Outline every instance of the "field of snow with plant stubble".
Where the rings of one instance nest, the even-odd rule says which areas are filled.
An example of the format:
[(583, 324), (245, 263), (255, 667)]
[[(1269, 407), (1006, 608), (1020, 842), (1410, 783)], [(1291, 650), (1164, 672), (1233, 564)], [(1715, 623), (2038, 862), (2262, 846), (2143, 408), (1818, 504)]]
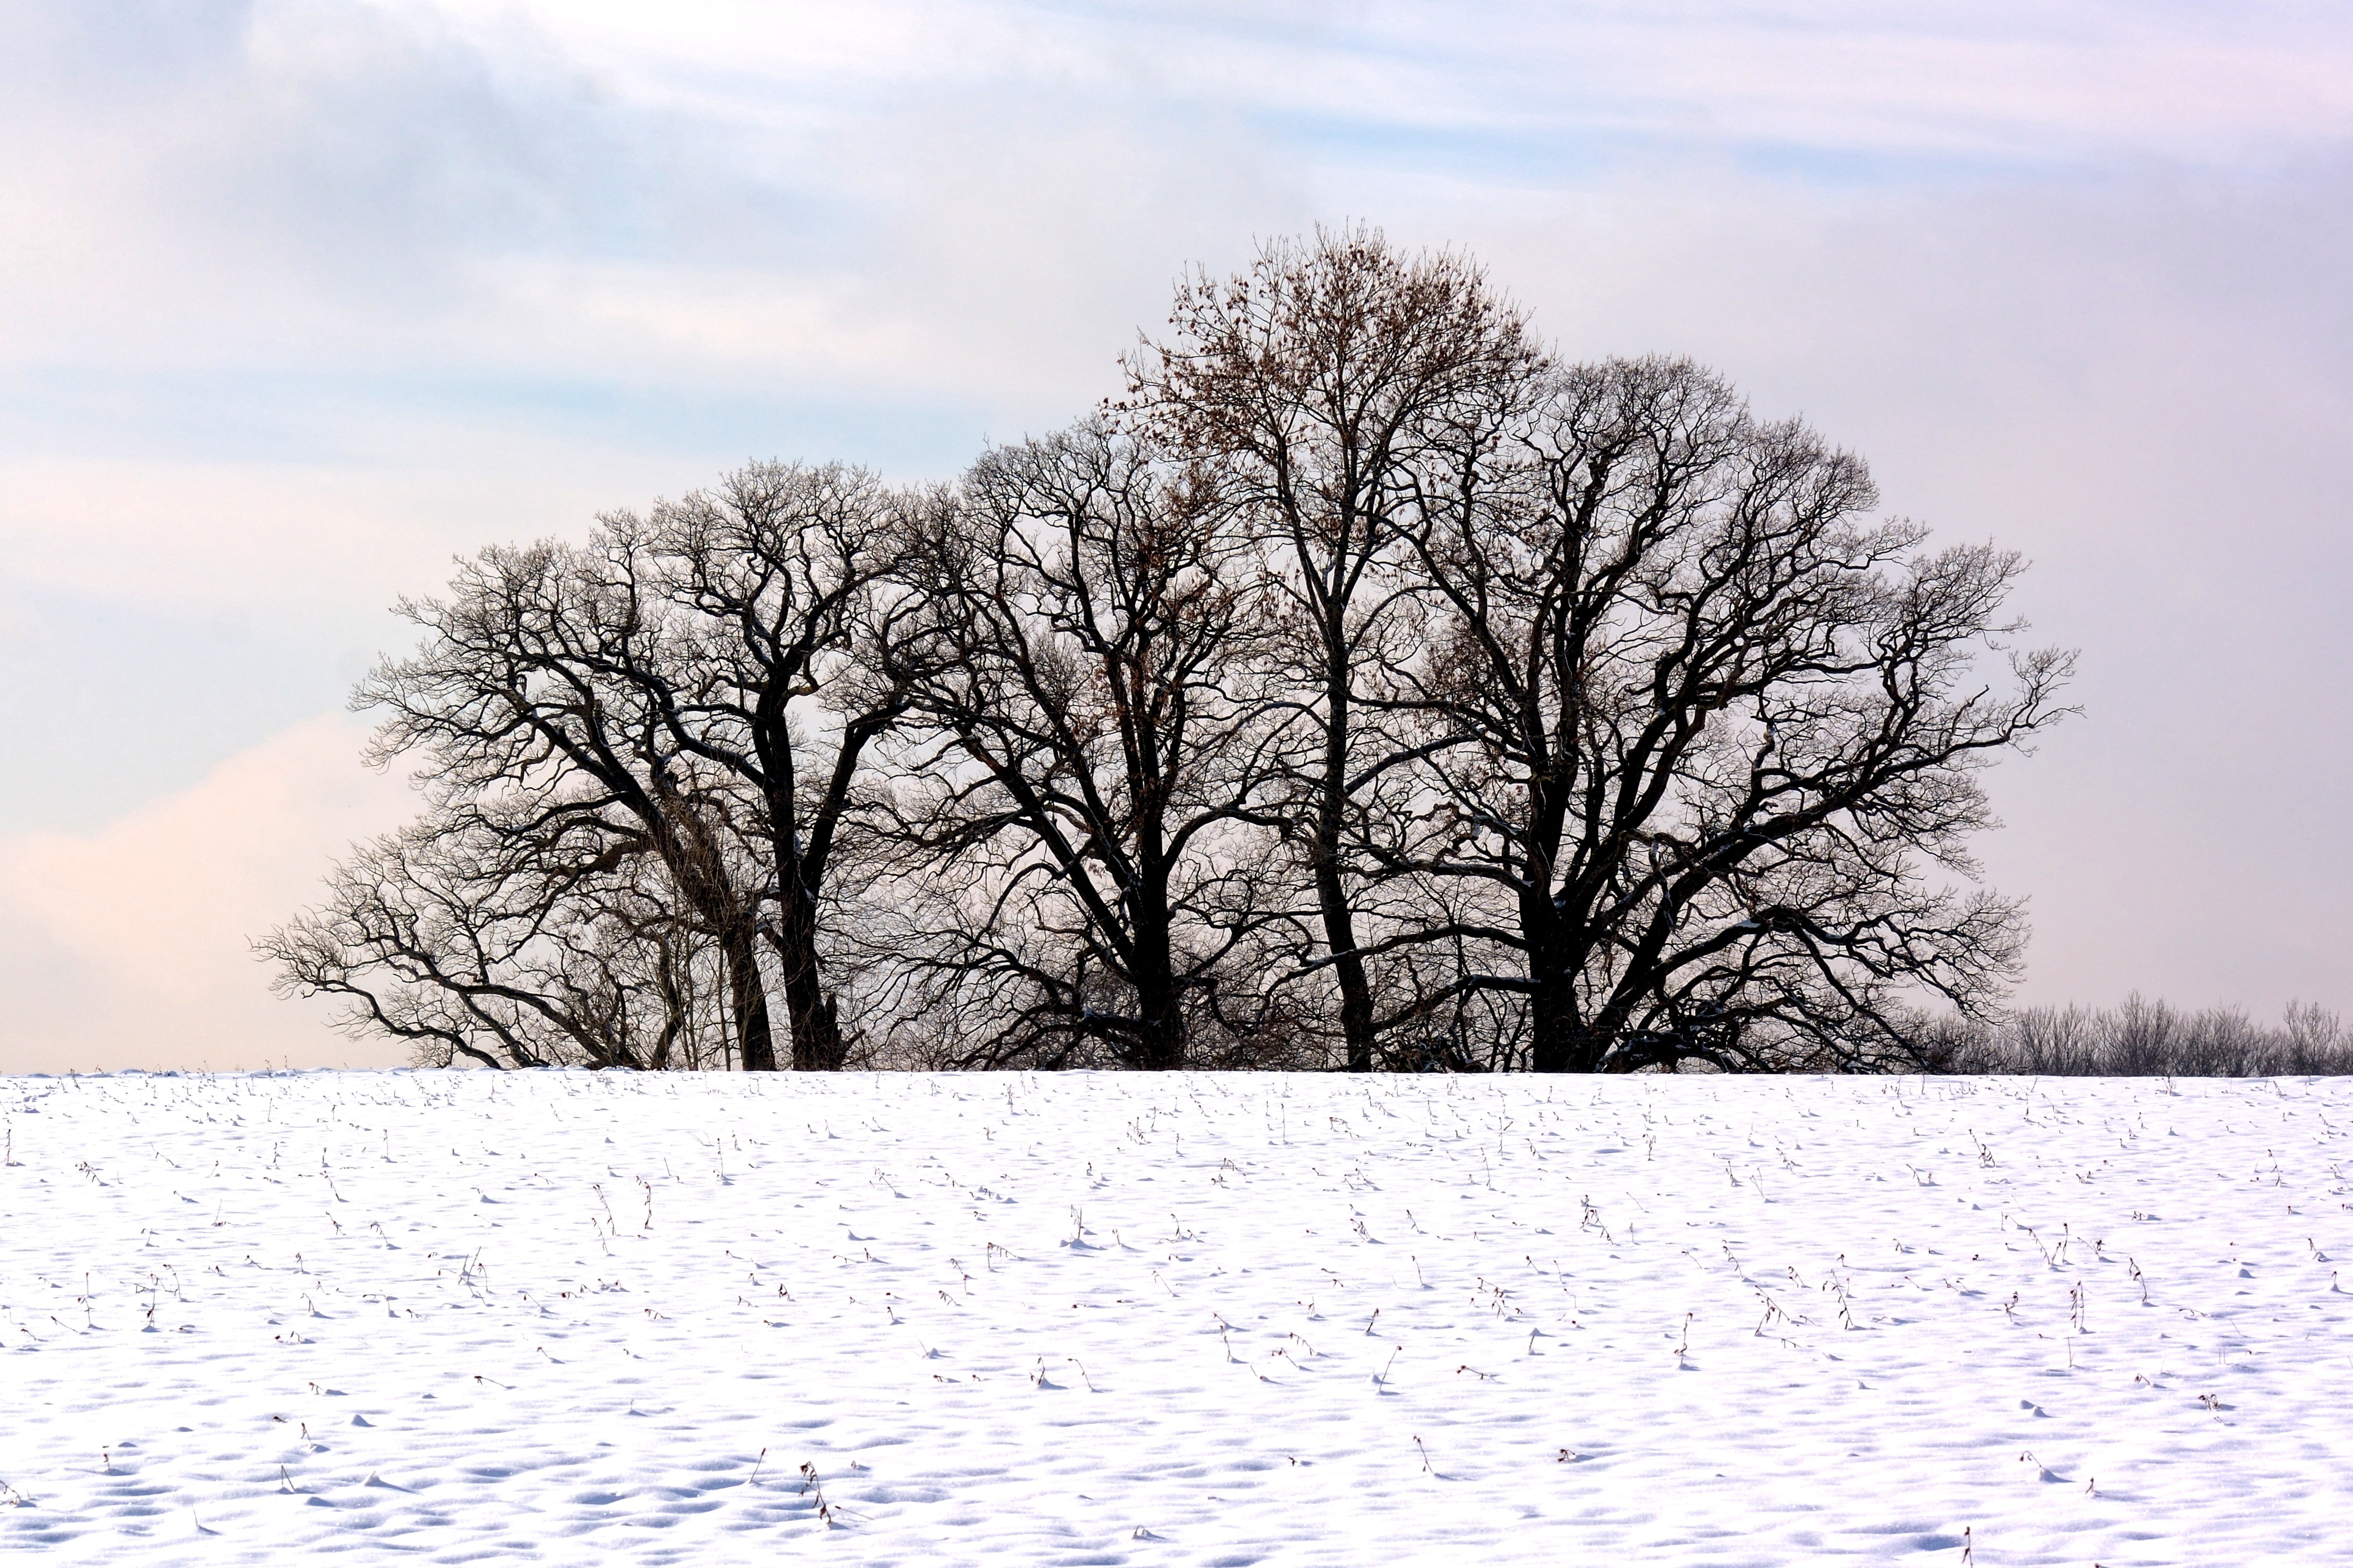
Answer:
[(442, 1562), (1232, 1564), (1938, 1563), (2106, 1564), (2353, 1562), (2353, 1306), (2332, 1259), (2353, 1253), (2353, 1080), (1488, 1079), (1179, 1075), (733, 1077), (390, 1072), (0, 1079), (0, 1549), (67, 1563)]

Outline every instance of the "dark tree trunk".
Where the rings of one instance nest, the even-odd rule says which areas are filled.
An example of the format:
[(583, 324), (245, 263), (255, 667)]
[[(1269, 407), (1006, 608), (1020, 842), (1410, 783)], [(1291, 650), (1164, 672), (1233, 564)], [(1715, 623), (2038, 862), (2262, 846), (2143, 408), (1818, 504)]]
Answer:
[(1175, 1070), (1186, 1066), (1186, 1040), (1175, 975), (1165, 877), (1154, 877), (1135, 894), (1133, 921), (1133, 960), (1131, 978), (1136, 993), (1136, 1039), (1134, 1066), (1145, 1070)]
[(799, 1071), (839, 1071), (845, 1065), (846, 1050), (838, 1022), (836, 1005), (824, 984), (818, 950), (816, 922), (812, 900), (794, 883), (787, 886), (774, 934), (774, 946), (783, 971), (794, 1069)]
[(1320, 843), (1316, 868), (1316, 885), (1327, 943), (1335, 955), (1335, 968), (1342, 996), (1341, 1021), (1347, 1056), (1347, 1071), (1367, 1072), (1373, 1070), (1374, 1015), (1366, 969), (1356, 950), (1352, 910), (1346, 900), (1335, 856), (1324, 854)]
[(758, 968), (758, 953), (754, 934), (750, 929), (739, 926), (722, 931), (720, 942), (735, 1022), (741, 1068), (745, 1071), (776, 1071), (777, 1065), (765, 990)]
[(1591, 1070), (1585, 1058), (1588, 1045), (1577, 1005), (1574, 963), (1563, 937), (1560, 914), (1546, 889), (1524, 887), (1520, 896), (1520, 924), (1525, 948), (1530, 993), (1531, 1068), (1538, 1073), (1562, 1073)]
[(1186, 1035), (1176, 1004), (1176, 989), (1165, 950), (1159, 959), (1140, 963), (1136, 978), (1138, 1015), (1135, 1067), (1146, 1070), (1176, 1070), (1186, 1066)]
[(1366, 965), (1357, 949), (1353, 916), (1342, 876), (1341, 835), (1347, 807), (1346, 788), (1348, 694), (1345, 678), (1334, 678), (1327, 688), (1326, 738), (1322, 776), (1322, 798), (1314, 825), (1314, 869), (1319, 908), (1342, 998), (1341, 1020), (1348, 1071), (1369, 1072), (1374, 1068), (1374, 1010)]

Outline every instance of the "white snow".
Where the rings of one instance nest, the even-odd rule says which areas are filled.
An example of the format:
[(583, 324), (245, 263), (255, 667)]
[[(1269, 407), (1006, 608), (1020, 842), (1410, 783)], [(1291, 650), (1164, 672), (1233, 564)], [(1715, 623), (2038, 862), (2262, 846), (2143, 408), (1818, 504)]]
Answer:
[(1, 1079), (0, 1547), (62, 1563), (449, 1562), (1234, 1564), (1947, 1563), (2105, 1564), (2347, 1562), (2353, 1321), (2332, 1259), (2353, 1250), (2342, 1129), (2353, 1128), (2353, 1083), (1174, 1076), (731, 1078), (426, 1072)]

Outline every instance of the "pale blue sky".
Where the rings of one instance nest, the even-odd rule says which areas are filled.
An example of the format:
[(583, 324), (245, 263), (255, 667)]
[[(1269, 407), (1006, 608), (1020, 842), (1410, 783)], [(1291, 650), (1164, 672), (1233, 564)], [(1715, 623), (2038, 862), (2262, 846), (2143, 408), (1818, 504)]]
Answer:
[(1113, 385), (1113, 356), (1159, 315), (1180, 265), (1237, 261), (1256, 237), (1350, 216), (1479, 253), (1573, 353), (1686, 351), (1727, 371), (1767, 413), (1799, 411), (1873, 461), (1891, 509), (2027, 551), (2039, 633), (2084, 648), (2086, 720), (1996, 786), (2012, 826), (1985, 846), (1994, 881), (2035, 900), (2033, 998), (2110, 1002), (2132, 988), (2270, 1011), (2294, 994), (2353, 1005), (2346, 984), (2348, 510), (2341, 471), (2353, 413), (2353, 10), (2324, 5), (867, 5), (0, 0), (0, 734), (1, 1064), (332, 1056), (306, 1016), (269, 1004), (236, 939), (302, 900), (326, 857), (401, 804), (345, 777), (352, 734), (333, 715), (357, 668), (397, 635), (383, 606), (441, 581), (453, 551), (583, 527), (593, 511), (686, 489), (744, 457), (852, 458), (904, 479), (952, 474), (984, 440), (1060, 422)]

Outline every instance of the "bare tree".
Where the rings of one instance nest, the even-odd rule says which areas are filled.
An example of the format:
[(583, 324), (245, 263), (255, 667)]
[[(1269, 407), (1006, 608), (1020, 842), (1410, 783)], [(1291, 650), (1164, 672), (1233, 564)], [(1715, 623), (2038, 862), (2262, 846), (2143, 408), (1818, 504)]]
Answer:
[(448, 598), (403, 602), (398, 609), (427, 633), (412, 658), (385, 660), (356, 691), (353, 704), (385, 712), (371, 752), (382, 765), (401, 760), (419, 773), (438, 817), (515, 836), (593, 841), (597, 857), (647, 856), (658, 864), (683, 914), (714, 943), (723, 967), (737, 1062), (748, 1071), (777, 1066), (759, 955), (758, 910), (765, 879), (745, 851), (747, 822), (756, 809), (733, 777), (712, 765), (682, 738), (674, 718), (686, 704), (678, 687), (697, 673), (690, 635), (672, 605), (645, 590), (643, 554), (632, 538), (605, 530), (585, 550), (553, 543), (488, 550), (461, 566)]
[(744, 780), (758, 805), (774, 915), (762, 925), (780, 968), (797, 1070), (839, 1070), (847, 1058), (836, 997), (825, 976), (820, 931), (831, 870), (865, 751), (906, 709), (904, 684), (882, 676), (880, 652), (913, 610), (893, 580), (906, 531), (904, 502), (857, 468), (758, 463), (727, 475), (717, 488), (657, 505), (646, 523), (622, 513), (604, 520), (632, 560), (644, 560), (664, 593), (688, 611), (679, 678), (654, 687), (678, 746)]
[(1268, 923), (1262, 883), (1264, 822), (1255, 805), (1268, 731), (1252, 682), (1262, 634), (1240, 589), (1249, 552), (1208, 472), (1158, 465), (1138, 443), (1092, 424), (987, 455), (967, 476), (955, 504), (942, 509), (911, 570), (932, 617), (927, 638), (899, 654), (921, 725), (908, 754), (894, 827), (933, 893), (917, 928), (901, 926), (913, 991), (944, 1005), (984, 1006), (1006, 1025), (974, 1060), (1071, 1066), (1094, 1060), (1159, 1069), (1201, 1060), (1204, 1034), (1238, 1037), (1261, 1026), (1236, 962)]
[(1380, 1020), (1359, 928), (1366, 879), (1377, 870), (1346, 850), (1377, 786), (1409, 755), (1377, 714), (1388, 668), (1410, 655), (1416, 634), (1394, 614), (1409, 589), (1396, 579), (1399, 507), (1410, 493), (1409, 474), (1460, 426), (1488, 425), (1542, 360), (1519, 310), (1488, 288), (1480, 268), (1456, 254), (1400, 255), (1377, 231), (1361, 227), (1266, 244), (1248, 272), (1222, 279), (1194, 273), (1178, 287), (1167, 342), (1146, 343), (1127, 361), (1131, 386), (1123, 412), (1180, 451), (1223, 465), (1250, 529), (1280, 552), (1274, 583), (1289, 638), (1301, 742), (1292, 761), (1296, 841), (1303, 852), (1328, 966), (1337, 984), (1346, 1065), (1360, 1071), (1373, 1067)]
[[(1686, 362), (1648, 359), (1560, 372), (1529, 419), (1434, 453), (1418, 468), (1410, 535), (1426, 587), (1444, 606), (1422, 681), (1437, 808), (1409, 858), (1419, 870), (1493, 889), (1492, 921), (1463, 922), (1458, 934), (1517, 959), (1517, 973), (1467, 969), (1459, 987), (1520, 993), (1529, 1007), (1530, 1062), (1538, 1071), (1628, 1070), (1694, 1059), (1729, 1069), (1806, 1064), (1849, 1068), (1903, 1054), (1923, 991), (1979, 1014), (1996, 1000), (2023, 937), (2015, 906), (1936, 881), (1974, 872), (1964, 841), (1989, 820), (1978, 771), (2058, 720), (2067, 655), (2010, 650), (2021, 625), (2000, 615), (2019, 559), (1980, 545), (1926, 551), (1922, 528), (1866, 517), (1877, 498), (1864, 466), (1795, 422), (1757, 423), (1725, 384)], [(2006, 656), (2008, 683), (1981, 684), (1972, 657), (1989, 650)]]
[(681, 917), (658, 867), (642, 856), (613, 853), (597, 835), (517, 833), (502, 826), (439, 814), (361, 847), (330, 875), (328, 900), (257, 942), (257, 952), (280, 966), (276, 987), (283, 995), (331, 995), (347, 1004), (336, 1023), (352, 1033), (377, 1033), (410, 1043), (419, 1065), (448, 1066), (461, 1058), (494, 1068), (574, 1065), (654, 1069), (722, 1065), (727, 1054), (708, 936)]

